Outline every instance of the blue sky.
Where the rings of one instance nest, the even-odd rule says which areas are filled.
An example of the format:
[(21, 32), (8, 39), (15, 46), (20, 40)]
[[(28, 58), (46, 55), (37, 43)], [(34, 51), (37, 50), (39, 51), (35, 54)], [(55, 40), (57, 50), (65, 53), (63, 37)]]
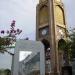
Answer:
[[(12, 20), (16, 20), (16, 28), (19, 28), (23, 30), (19, 37), (17, 38), (22, 38), (26, 39), (24, 38), (28, 37), (32, 40), (36, 39), (35, 38), (36, 23), (36, 5), (38, 2), (38, 0), (0, 0), (0, 31), (3, 30), (8, 30), (10, 29), (10, 25), (12, 21)], [(74, 24), (75, 20), (74, 22), (75, 18), (75, 0), (62, 0), (64, 4), (65, 8), (66, 16), (66, 21), (69, 29), (69, 27), (73, 27), (71, 28), (75, 27), (75, 22)], [(8, 67), (9, 69), (11, 66), (11, 65), (10, 61), (11, 63), (10, 59), (11, 61), (11, 56), (6, 53), (5, 55), (0, 54), (0, 61), (1, 59), (0, 64), (0, 68), (4, 67)]]

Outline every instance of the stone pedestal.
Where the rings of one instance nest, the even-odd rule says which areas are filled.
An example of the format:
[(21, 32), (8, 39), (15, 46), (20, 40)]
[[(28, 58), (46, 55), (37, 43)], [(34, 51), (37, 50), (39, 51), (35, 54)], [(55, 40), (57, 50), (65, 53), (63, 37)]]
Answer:
[(59, 73), (57, 71), (56, 73), (52, 72), (48, 75), (59, 75)]
[(62, 67), (62, 75), (72, 75), (72, 67), (70, 66), (66, 66)]

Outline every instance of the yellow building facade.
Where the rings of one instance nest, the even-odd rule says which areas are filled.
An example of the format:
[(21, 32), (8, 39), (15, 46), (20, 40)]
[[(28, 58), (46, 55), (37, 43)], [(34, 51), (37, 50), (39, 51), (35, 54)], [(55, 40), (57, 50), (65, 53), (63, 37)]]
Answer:
[[(61, 0), (39, 0), (39, 3), (36, 8), (36, 40), (40, 40), (44, 43), (45, 47), (45, 55), (47, 51), (47, 49), (50, 49), (50, 58), (48, 59), (46, 59), (46, 61), (50, 61), (51, 63), (51, 71), (47, 72), (46, 67), (45, 70), (46, 71), (45, 74), (48, 75), (60, 75), (61, 69), (61, 67), (64, 65), (62, 64), (63, 60), (62, 54), (63, 53), (59, 52), (58, 47), (58, 43), (60, 39), (65, 39), (67, 34), (66, 33), (66, 26), (65, 15), (64, 6)], [(47, 63), (46, 66), (48, 65)]]

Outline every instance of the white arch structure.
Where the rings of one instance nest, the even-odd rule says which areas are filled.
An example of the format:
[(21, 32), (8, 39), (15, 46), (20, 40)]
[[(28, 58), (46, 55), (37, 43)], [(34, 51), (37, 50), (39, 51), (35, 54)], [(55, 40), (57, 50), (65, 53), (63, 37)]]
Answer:
[[(19, 51), (33, 51), (30, 53), (35, 52), (39, 52), (40, 54), (40, 75), (45, 75), (45, 55), (44, 48), (43, 44), (39, 41), (38, 42), (36, 41), (24, 40), (21, 40), (17, 41), (15, 49), (14, 59), (13, 68), (13, 75), (19, 75), (18, 71), (19, 73)], [(25, 75), (25, 74), (24, 73), (24, 75)]]

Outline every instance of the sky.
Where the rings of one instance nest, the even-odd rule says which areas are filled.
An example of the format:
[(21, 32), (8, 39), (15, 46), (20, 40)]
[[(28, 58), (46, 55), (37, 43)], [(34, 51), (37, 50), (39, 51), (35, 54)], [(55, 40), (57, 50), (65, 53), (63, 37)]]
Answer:
[(75, 22), (74, 24), (75, 20), (75, 0), (62, 0), (64, 4), (65, 12), (66, 19), (67, 27), (69, 28), (72, 27), (70, 28), (75, 28)]
[[(20, 38), (24, 38), (25, 40), (26, 37), (30, 37), (30, 39), (34, 39), (35, 37), (34, 38), (35, 33), (36, 21), (36, 5), (38, 1), (39, 0), (0, 0), (0, 30), (9, 30), (10, 29), (10, 25), (13, 19), (14, 20), (16, 21), (16, 28), (22, 29), (22, 35), (18, 37)], [(34, 36), (31, 35), (32, 33), (33, 35)]]
[[(14, 20), (16, 21), (16, 28), (22, 29), (22, 33), (20, 34), (18, 38), (23, 39), (21, 38), (26, 39), (24, 38), (29, 37), (30, 40), (35, 40), (36, 26), (36, 6), (38, 2), (38, 0), (0, 0), (0, 32), (1, 30), (5, 30), (5, 31), (10, 29), (10, 25), (13, 19)], [(68, 28), (73, 27), (71, 28), (75, 27), (75, 22), (74, 24), (75, 16), (75, 0), (62, 0), (64, 4), (66, 17), (66, 20)], [(6, 53), (5, 54), (5, 55), (0, 54), (0, 61), (1, 59), (0, 64), (0, 68), (6, 67), (11, 68), (11, 59), (12, 57)]]
[(19, 54), (19, 61), (23, 61), (29, 54), (30, 56), (32, 52), (30, 51), (20, 51)]

